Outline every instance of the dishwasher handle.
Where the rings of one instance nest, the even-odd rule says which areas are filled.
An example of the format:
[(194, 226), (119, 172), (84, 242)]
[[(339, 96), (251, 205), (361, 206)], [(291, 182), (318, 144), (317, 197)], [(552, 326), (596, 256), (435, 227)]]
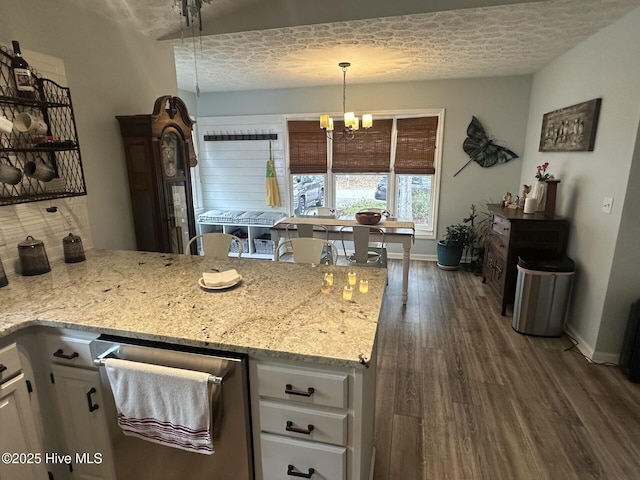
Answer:
[[(119, 345), (110, 348), (101, 354), (96, 357), (93, 361), (96, 366), (101, 367), (105, 366), (105, 360), (109, 358), (120, 359), (118, 353), (120, 349)], [(234, 364), (230, 363), (219, 375), (211, 374), (209, 375), (208, 382), (213, 384), (222, 385), (225, 378), (234, 368)], [(136, 362), (133, 360), (129, 360), (127, 361)], [(144, 363), (143, 361), (138, 363)]]

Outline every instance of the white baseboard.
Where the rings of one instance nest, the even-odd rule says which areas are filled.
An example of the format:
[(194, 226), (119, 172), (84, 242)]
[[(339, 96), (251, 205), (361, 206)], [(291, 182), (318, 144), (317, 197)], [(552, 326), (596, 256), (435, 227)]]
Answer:
[(592, 346), (581, 337), (571, 325), (567, 325), (565, 329), (568, 334), (575, 339), (578, 343), (576, 347), (586, 358), (589, 361), (593, 363), (608, 363), (619, 364), (620, 353), (600, 352), (596, 351)]
[[(420, 261), (437, 261), (437, 255), (420, 254), (416, 254), (412, 253), (411, 256), (411, 260)], [(388, 258), (402, 260), (403, 258), (403, 253), (392, 253), (388, 252)]]

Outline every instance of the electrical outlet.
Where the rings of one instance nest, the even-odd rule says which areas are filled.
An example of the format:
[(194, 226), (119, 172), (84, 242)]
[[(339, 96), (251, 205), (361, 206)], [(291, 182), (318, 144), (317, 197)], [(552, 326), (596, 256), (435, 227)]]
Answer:
[(613, 198), (607, 197), (605, 197), (602, 204), (602, 212), (606, 213), (607, 214), (611, 214), (612, 206), (613, 202)]

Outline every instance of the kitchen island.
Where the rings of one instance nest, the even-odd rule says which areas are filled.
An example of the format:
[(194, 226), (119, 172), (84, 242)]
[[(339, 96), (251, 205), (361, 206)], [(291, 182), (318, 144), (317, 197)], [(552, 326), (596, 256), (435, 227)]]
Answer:
[[(193, 256), (125, 251), (87, 251), (87, 261), (75, 264), (52, 262), (51, 273), (32, 277), (9, 275), (9, 286), (0, 289), (0, 345), (19, 339), (22, 332), (50, 327), (54, 330), (89, 335), (104, 334), (244, 354), (248, 357), (255, 477), (259, 480), (286, 476), (295, 460), (295, 473), (309, 471), (310, 465), (328, 478), (344, 480), (365, 480), (371, 475), (373, 460), (373, 413), (375, 393), (375, 338), (387, 277), (385, 269), (296, 264), (233, 258), (222, 260)], [(234, 268), (243, 278), (239, 284), (229, 289), (207, 291), (197, 284), (203, 272), (223, 271)], [(342, 290), (347, 281), (347, 271), (354, 271), (359, 278), (368, 280), (369, 291), (361, 294), (355, 286), (352, 300), (342, 300)], [(311, 385), (327, 385), (324, 393), (319, 386), (311, 399), (289, 394), (284, 387), (293, 382)], [(306, 417), (312, 417), (316, 428), (312, 433), (291, 426), (290, 418), (300, 418), (298, 424), (307, 426)], [(325, 272), (333, 272), (334, 284), (326, 294), (320, 289)], [(51, 357), (52, 362), (77, 362)]]
[[(9, 286), (0, 289), (0, 338), (26, 326), (36, 324), (71, 328), (229, 351), (348, 366), (360, 363), (371, 357), (386, 280), (386, 269), (352, 268), (360, 277), (369, 281), (369, 293), (360, 295), (356, 286), (352, 301), (342, 300), (342, 288), (346, 283), (347, 267), (321, 266), (242, 259), (216, 260), (205, 257), (128, 251), (93, 250), (87, 253), (87, 262), (72, 264), (53, 262), (51, 273), (29, 277), (9, 275)], [(197, 284), (203, 272), (222, 271), (234, 268), (243, 278), (240, 284), (227, 290), (206, 291)], [(320, 292), (324, 272), (334, 272), (335, 283), (328, 294)]]

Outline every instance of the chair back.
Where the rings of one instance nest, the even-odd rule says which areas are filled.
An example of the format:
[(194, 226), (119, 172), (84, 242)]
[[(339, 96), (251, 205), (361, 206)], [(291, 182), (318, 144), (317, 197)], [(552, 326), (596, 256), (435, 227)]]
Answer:
[(287, 224), (285, 227), (287, 235), (287, 238), (296, 238), (295, 232), (297, 232), (297, 238), (310, 238), (315, 236), (315, 233), (321, 233), (320, 237), (325, 240), (329, 239), (328, 238), (328, 230), (326, 226), (309, 224), (303, 223), (298, 224)]
[[(275, 255), (275, 261), (280, 261), (281, 253), (284, 247), (291, 247), (293, 254), (293, 261), (296, 263), (311, 263), (320, 264), (325, 262), (334, 264), (337, 258), (337, 249), (333, 243), (317, 238), (311, 238), (304, 237), (300, 238), (294, 238), (284, 241), (276, 248)], [(327, 259), (323, 259), (325, 252), (325, 248), (328, 248), (331, 254)]]
[[(362, 225), (350, 227), (346, 227), (352, 229), (353, 235), (354, 253), (350, 255), (346, 250), (344, 236), (344, 227), (341, 231), (342, 235), (341, 239), (345, 256), (349, 262), (362, 265), (368, 265), (384, 267), (386, 268), (387, 264), (386, 248), (384, 246), (384, 231), (378, 228)], [(370, 243), (370, 233), (380, 234), (382, 237), (380, 245), (372, 245)]]
[(202, 250), (205, 256), (210, 256), (214, 258), (226, 259), (229, 255), (232, 241), (238, 242), (238, 257), (241, 257), (243, 250), (243, 240), (234, 235), (223, 233), (206, 233), (194, 236), (187, 244), (185, 248), (185, 253), (189, 254), (191, 244), (201, 238)]
[(336, 217), (336, 211), (334, 208), (324, 207), (317, 207), (317, 215), (321, 217), (325, 217), (334, 218)]

